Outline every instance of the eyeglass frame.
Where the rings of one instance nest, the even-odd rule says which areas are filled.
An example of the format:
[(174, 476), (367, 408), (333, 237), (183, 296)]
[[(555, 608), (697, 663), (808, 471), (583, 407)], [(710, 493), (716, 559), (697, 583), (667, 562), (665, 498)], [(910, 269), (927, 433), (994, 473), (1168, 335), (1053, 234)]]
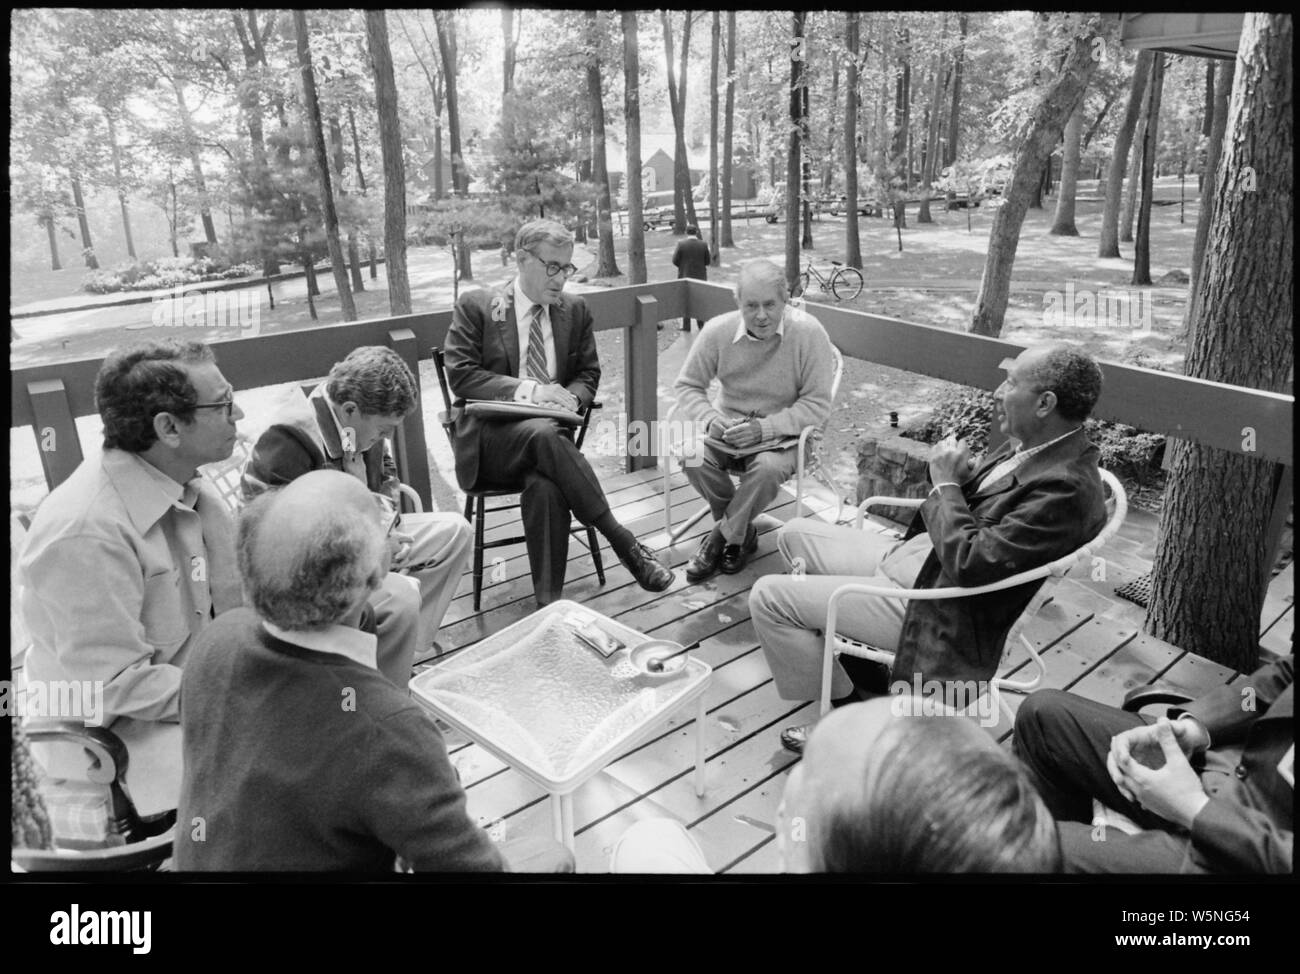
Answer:
[(564, 272), (566, 279), (573, 276), (578, 272), (578, 268), (571, 262), (562, 265), (554, 261), (544, 261), (535, 252), (525, 249), (525, 252), (541, 263), (546, 271), (548, 278), (553, 278)]
[(233, 413), (234, 401), (233, 396), (229, 399), (211, 403), (200, 403), (196, 404), (191, 408), (200, 409), (224, 407), (226, 411), (226, 418), (230, 419)]

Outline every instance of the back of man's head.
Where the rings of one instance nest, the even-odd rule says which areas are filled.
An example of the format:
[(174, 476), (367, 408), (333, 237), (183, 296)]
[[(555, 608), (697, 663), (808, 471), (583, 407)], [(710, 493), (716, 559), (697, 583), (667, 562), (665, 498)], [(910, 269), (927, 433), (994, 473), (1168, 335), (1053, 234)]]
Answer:
[(691, 224), (686, 227), (686, 235), (694, 237), (701, 238), (701, 231), (697, 225)]
[(1054, 822), (1023, 769), (971, 719), (957, 716), (894, 716), (889, 697), (837, 710), (819, 725), (809, 743), (799, 795), (787, 794), (807, 820), (807, 847), (801, 864), (810, 871), (860, 873), (1056, 872), (1061, 861)]
[(418, 400), (419, 386), (409, 367), (393, 349), (382, 346), (360, 346), (332, 367), (325, 387), (332, 401), (339, 404), (352, 401), (362, 413), (374, 416), (405, 416), (413, 410)]
[(96, 377), (95, 401), (103, 423), (104, 448), (143, 453), (159, 439), (153, 421), (159, 413), (167, 412), (184, 421), (193, 420), (199, 400), (198, 393), (190, 377), (187, 366), (215, 361), (211, 349), (203, 343), (165, 339), (140, 343), (111, 352), (105, 359)]
[(324, 470), (305, 473), (283, 488), (260, 495), (241, 512), (238, 527), (238, 561), (247, 600), (262, 619), (287, 630), (319, 630), (341, 621), (380, 585), (385, 574), (387, 546), (372, 495), (359, 480), (342, 472)]
[(1032, 348), (1036, 363), (1032, 375), (1036, 393), (1052, 391), (1056, 397), (1056, 411), (1063, 420), (1081, 422), (1089, 416), (1101, 394), (1103, 382), (1102, 372), (1095, 360), (1081, 348), (1062, 342)]

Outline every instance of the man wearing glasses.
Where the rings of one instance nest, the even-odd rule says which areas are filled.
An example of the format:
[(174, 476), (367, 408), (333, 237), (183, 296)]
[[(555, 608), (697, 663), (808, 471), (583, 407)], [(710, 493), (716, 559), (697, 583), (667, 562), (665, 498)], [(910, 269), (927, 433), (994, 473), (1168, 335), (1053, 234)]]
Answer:
[[(196, 472), (199, 466), (231, 457), (242, 412), (206, 344), (170, 340), (146, 343), (109, 354), (96, 377), (95, 400), (103, 423), (103, 454), (86, 458), (39, 506), (19, 557), (16, 576), (23, 620), (32, 640), (25, 664), (29, 687), (64, 680), (102, 688), (102, 712), (50, 717), (83, 716), (89, 725), (112, 725), (131, 751), (130, 784), (142, 812), (172, 807), (179, 788), (179, 694), (182, 668), (195, 638), (217, 614), (242, 604), (231, 521), (222, 499)], [(42, 757), (53, 777), (84, 774), (85, 762), (79, 746), (59, 744)], [(171, 803), (147, 809), (140, 795), (155, 787), (171, 791)], [(162, 760), (170, 738), (177, 760)], [(174, 781), (152, 781), (170, 768)], [(142, 754), (158, 757), (156, 768)]]
[(469, 291), (459, 299), (445, 344), (447, 374), (457, 402), (454, 408), (456, 471), (461, 488), (468, 490), (494, 486), (519, 488), (531, 572), (537, 603), (543, 606), (561, 597), (565, 573), (571, 514), (600, 531), (642, 588), (659, 593), (671, 585), (674, 574), (614, 518), (595, 474), (572, 440), (572, 428), (551, 419), (487, 420), (462, 412), (464, 400), (514, 401), (575, 411), (589, 407), (595, 397), (600, 371), (590, 312), (581, 297), (564, 294), (564, 284), (574, 272), (572, 235), (559, 222), (539, 220), (523, 225), (516, 236), (517, 277), (502, 289)]

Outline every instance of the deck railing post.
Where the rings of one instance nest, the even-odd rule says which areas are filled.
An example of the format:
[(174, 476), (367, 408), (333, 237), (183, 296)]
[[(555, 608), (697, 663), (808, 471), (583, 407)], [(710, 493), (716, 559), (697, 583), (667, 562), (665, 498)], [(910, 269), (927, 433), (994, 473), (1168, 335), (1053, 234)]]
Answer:
[(625, 395), (627, 451), (626, 471), (630, 473), (658, 465), (654, 447), (656, 439), (651, 433), (656, 427), (658, 405), (657, 388), (658, 351), (657, 347), (658, 301), (653, 296), (637, 295), (634, 322), (628, 329), (628, 339), (625, 345)]
[(401, 356), (416, 378), (417, 406), (401, 425), (394, 437), (394, 457), (400, 479), (415, 490), (420, 497), (426, 511), (434, 510), (431, 488), (430, 463), (425, 434), (422, 404), (420, 400), (419, 341), (411, 328), (401, 328), (388, 331), (389, 346)]
[(83, 457), (75, 422), (65, 386), (61, 379), (47, 379), (28, 383), (27, 390), (34, 420), (33, 429), (40, 458), (48, 488), (52, 490), (66, 480), (82, 461)]

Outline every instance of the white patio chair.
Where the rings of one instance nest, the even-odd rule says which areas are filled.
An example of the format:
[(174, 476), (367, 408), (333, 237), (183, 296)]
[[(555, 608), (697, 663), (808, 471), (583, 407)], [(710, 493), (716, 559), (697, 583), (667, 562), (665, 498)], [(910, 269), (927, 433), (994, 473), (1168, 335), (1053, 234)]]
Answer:
[[(1031, 679), (1019, 680), (997, 677), (991, 681), (991, 694), (1009, 718), (1013, 715), (1000, 694), (1001, 690), (1029, 692), (1037, 688), (1046, 672), (1046, 666), (1033, 644), (1023, 633), (1023, 627), (1051, 597), (1052, 584), (1075, 566), (1089, 567), (1094, 556), (1118, 531), (1128, 513), (1126, 491), (1110, 471), (1100, 470), (1101, 479), (1112, 495), (1106, 506), (1113, 507), (1107, 522), (1094, 538), (1073, 552), (1037, 568), (1018, 573), (998, 582), (972, 587), (951, 586), (932, 589), (904, 589), (850, 582), (832, 592), (828, 606), (819, 713), (824, 716), (830, 708), (834, 654), (842, 653), (891, 665), (895, 654), (848, 638), (836, 632), (839, 605), (844, 596), (858, 594), (922, 600), (954, 599), (996, 592), (1039, 580), (1044, 581), (1008, 633), (1003, 658), (1007, 657), (1018, 637), (1036, 670)], [(866, 510), (874, 506), (919, 508), (923, 499), (872, 496), (859, 505), (855, 526), (861, 530)]]
[[(711, 512), (707, 504), (674, 529), (672, 525), (671, 480), (672, 460), (683, 461), (684, 444), (680, 440), (673, 442), (670, 437), (678, 411), (678, 404), (674, 403), (667, 412), (661, 425), (659, 450), (663, 469), (662, 478), (664, 525), (668, 545), (672, 545)], [(825, 474), (825, 465), (820, 456), (820, 445), (824, 436), (825, 422), (820, 426), (809, 425), (803, 428), (798, 437), (796, 479), (796, 516), (803, 516), (803, 487), (805, 479), (811, 474), (821, 473), (828, 482), (830, 477)], [(843, 373), (843, 355), (832, 343), (833, 367), (831, 398), (832, 413)], [(814, 441), (812, 464), (808, 462), (809, 440)], [(828, 487), (835, 493), (834, 483), (827, 483)]]

